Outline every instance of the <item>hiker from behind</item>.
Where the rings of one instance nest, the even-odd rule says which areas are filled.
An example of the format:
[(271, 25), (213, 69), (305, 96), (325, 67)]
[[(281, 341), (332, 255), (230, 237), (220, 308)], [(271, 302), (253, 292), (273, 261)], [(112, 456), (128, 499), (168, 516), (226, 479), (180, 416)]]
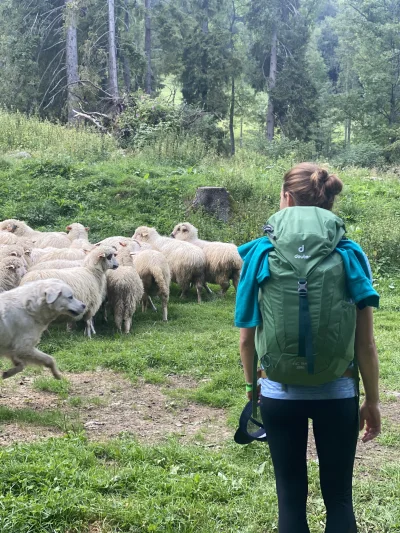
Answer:
[[(253, 360), (257, 353), (266, 377), (261, 379), (260, 408), (275, 472), (279, 511), (279, 533), (309, 533), (306, 514), (306, 503), (308, 491), (307, 466), (307, 443), (309, 419), (311, 419), (318, 457), (321, 489), (326, 509), (326, 533), (355, 533), (357, 529), (352, 500), (353, 467), (359, 430), (365, 429), (361, 440), (365, 443), (377, 436), (381, 429), (378, 386), (378, 361), (373, 332), (373, 307), (378, 307), (379, 297), (372, 285), (370, 266), (361, 246), (346, 238), (344, 222), (331, 212), (335, 198), (342, 190), (341, 179), (312, 163), (301, 163), (285, 174), (281, 194), (280, 210), (271, 217), (264, 229), (267, 235), (238, 248), (244, 262), (236, 300), (235, 323), (240, 328), (240, 349), (248, 398), (252, 398)], [(358, 374), (363, 380), (365, 398), (359, 410)]]

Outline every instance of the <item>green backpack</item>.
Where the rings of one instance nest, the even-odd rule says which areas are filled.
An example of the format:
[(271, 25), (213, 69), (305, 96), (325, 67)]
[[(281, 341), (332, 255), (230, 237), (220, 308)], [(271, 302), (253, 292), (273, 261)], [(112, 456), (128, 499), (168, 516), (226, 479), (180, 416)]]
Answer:
[(330, 211), (315, 207), (295, 207), (283, 209), (272, 216), (264, 229), (275, 249), (269, 253), (270, 276), (259, 289), (259, 304), (263, 322), (256, 330), (256, 349), (266, 374), (271, 380), (290, 385), (320, 385), (342, 376), (354, 358), (354, 346), (356, 319), (356, 307), (347, 290), (345, 270), (341, 256), (334, 249), (345, 233), (344, 222)]

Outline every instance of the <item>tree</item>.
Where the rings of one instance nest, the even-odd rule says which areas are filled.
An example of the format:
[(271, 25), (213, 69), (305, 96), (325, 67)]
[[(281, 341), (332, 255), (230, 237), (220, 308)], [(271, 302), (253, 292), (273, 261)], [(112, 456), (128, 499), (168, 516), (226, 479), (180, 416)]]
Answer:
[(66, 31), (66, 59), (67, 81), (67, 95), (68, 117), (68, 122), (72, 123), (76, 121), (76, 117), (74, 111), (77, 107), (78, 99), (76, 95), (77, 87), (79, 81), (78, 66), (77, 24), (76, 21), (76, 7), (74, 4), (74, 0), (65, 0), (65, 9), (66, 13), (65, 17)]
[(115, 29), (115, 9), (114, 0), (108, 0), (108, 58), (109, 80), (109, 89), (112, 100), (113, 107), (117, 106), (119, 99), (118, 83), (117, 68), (116, 46)]
[(146, 67), (145, 90), (147, 94), (151, 94), (152, 90), (152, 75), (151, 52), (152, 43), (151, 20), (151, 12), (150, 14), (151, 6), (151, 0), (144, 0), (145, 4), (145, 45)]

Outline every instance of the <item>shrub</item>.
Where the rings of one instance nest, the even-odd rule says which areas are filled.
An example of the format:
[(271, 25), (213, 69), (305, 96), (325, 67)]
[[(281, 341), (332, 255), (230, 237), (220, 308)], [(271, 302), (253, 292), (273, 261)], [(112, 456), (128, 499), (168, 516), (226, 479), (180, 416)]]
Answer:
[(341, 168), (350, 167), (382, 167), (385, 163), (384, 153), (382, 148), (374, 143), (370, 142), (366, 142), (349, 146), (337, 154), (332, 159), (332, 164), (337, 167)]

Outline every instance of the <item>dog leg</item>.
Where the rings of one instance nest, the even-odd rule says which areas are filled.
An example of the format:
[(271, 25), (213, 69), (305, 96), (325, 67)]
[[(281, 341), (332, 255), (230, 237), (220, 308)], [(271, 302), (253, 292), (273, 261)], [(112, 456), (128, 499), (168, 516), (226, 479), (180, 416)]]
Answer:
[(62, 376), (57, 367), (55, 360), (49, 355), (35, 348), (33, 348), (31, 352), (26, 355), (26, 359), (27, 359), (32, 363), (38, 365), (42, 365), (50, 369), (53, 375), (57, 379), (62, 379)]
[(6, 379), (13, 376), (18, 373), (23, 371), (24, 367), (24, 365), (22, 362), (18, 362), (20, 363), (15, 364), (15, 366), (11, 368), (6, 371), (4, 371), (2, 375), (3, 379)]

